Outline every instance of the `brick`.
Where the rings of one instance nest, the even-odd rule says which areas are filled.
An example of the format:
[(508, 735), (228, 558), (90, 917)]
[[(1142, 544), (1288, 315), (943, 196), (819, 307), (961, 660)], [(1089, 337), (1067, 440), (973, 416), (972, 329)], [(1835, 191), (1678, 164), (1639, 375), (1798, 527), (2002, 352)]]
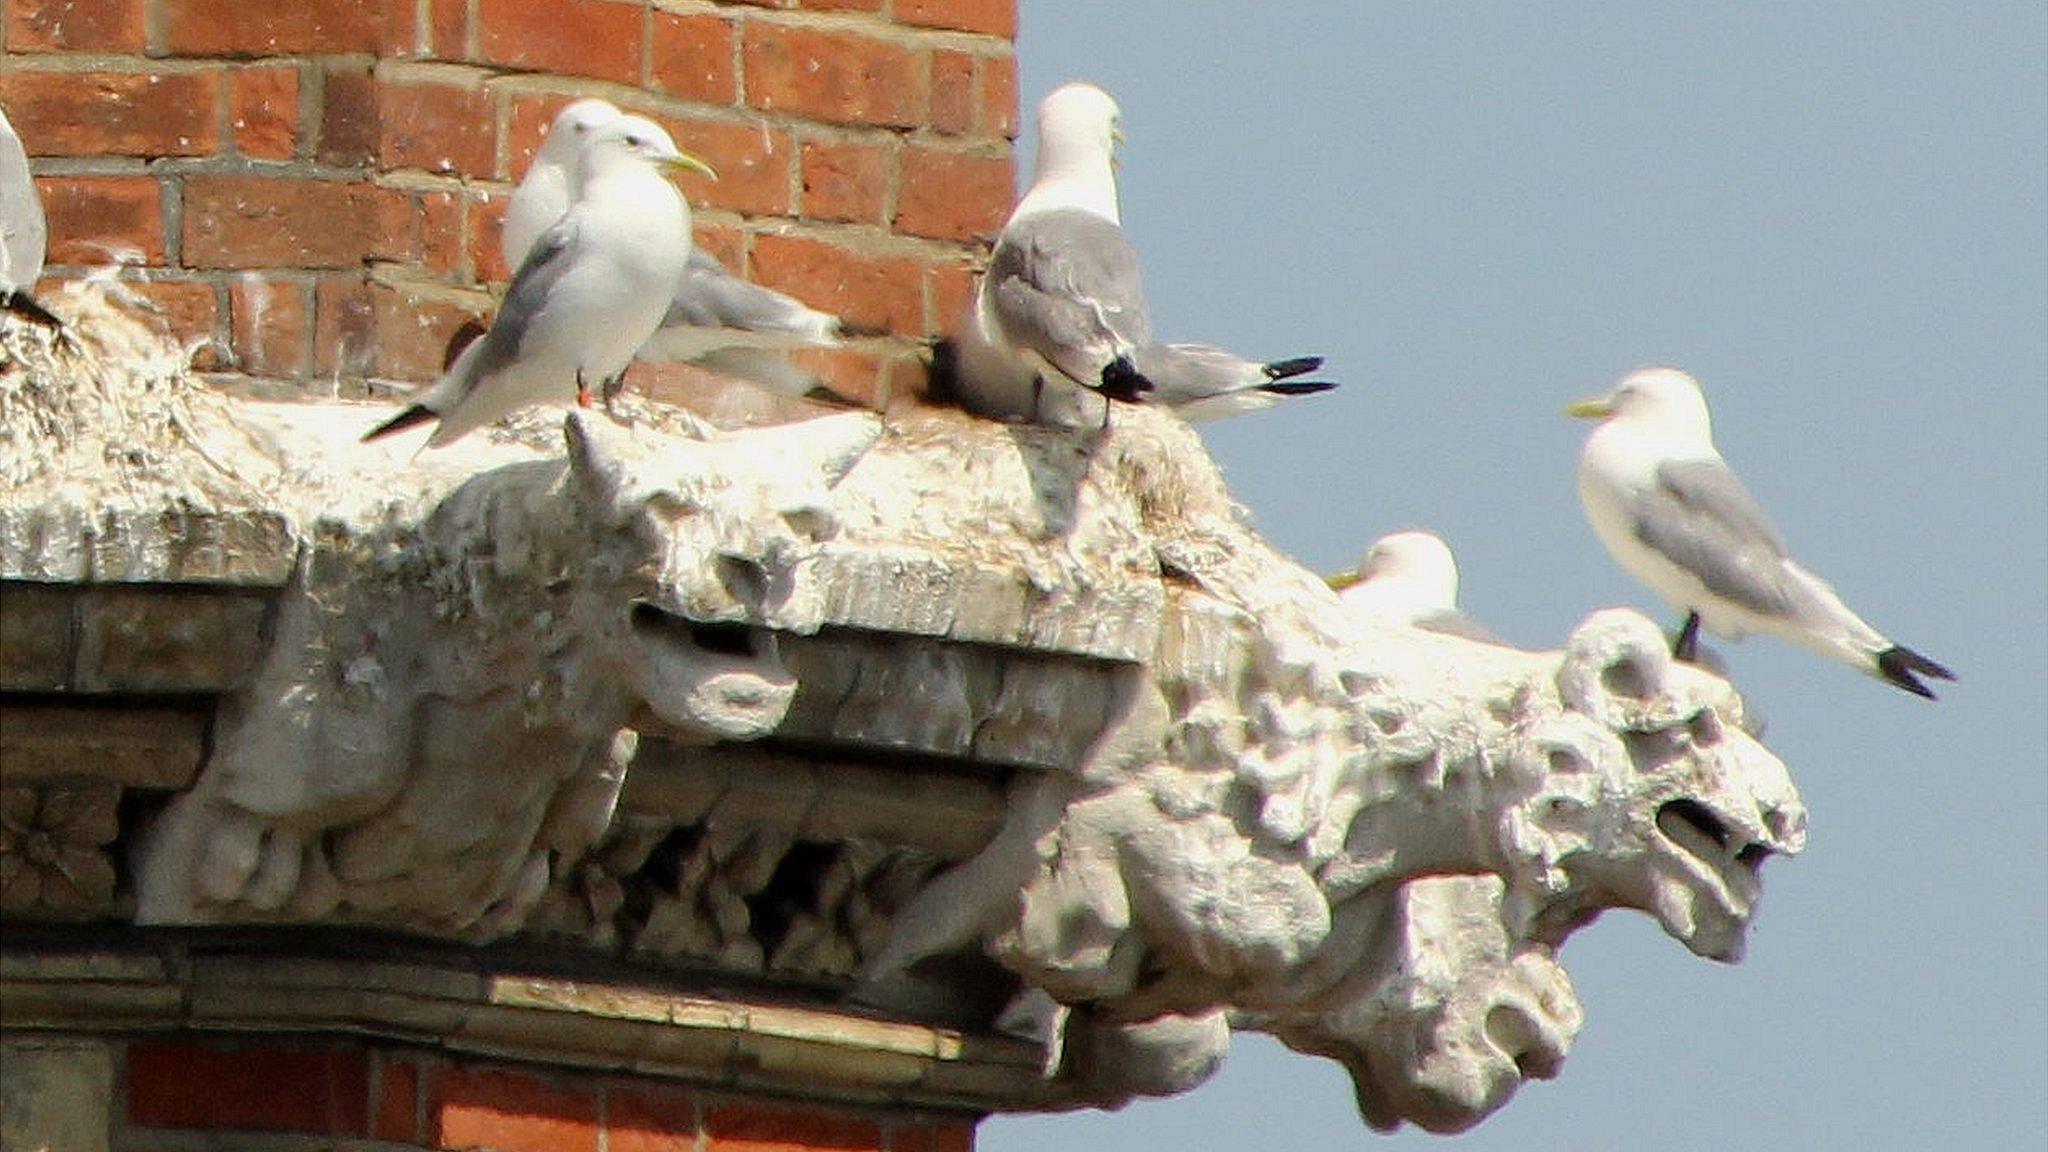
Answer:
[(882, 0), (796, 0), (795, 6), (808, 10), (831, 11), (854, 11), (875, 13), (882, 11)]
[(156, 589), (121, 590), (94, 589), (80, 601), (77, 661), (73, 686), (82, 691), (168, 692), (219, 691), (235, 687), (252, 671), (261, 652), (265, 598), (221, 592)]
[(426, 49), (428, 56), (451, 61), (466, 57), (469, 23), (469, 0), (429, 0)]
[(267, 177), (195, 175), (185, 178), (182, 259), (187, 267), (215, 268), (280, 267), (337, 268), (361, 264), (367, 258), (405, 259), (411, 255), (411, 204), (404, 192), (357, 183)]
[(51, 264), (101, 265), (114, 262), (162, 266), (166, 260), (165, 232), (159, 183), (153, 176), (43, 177), (36, 181), (45, 209), (51, 244), (47, 255)]
[(157, 0), (164, 49), (173, 55), (226, 56), (272, 56), (294, 54), (374, 53), (401, 49), (411, 41), (413, 0), (293, 0), (289, 3), (250, 3), (245, 0)]
[(141, 53), (145, 42), (143, 0), (8, 0), (5, 28), (6, 46), (9, 52), (104, 52)]
[(875, 224), (884, 223), (886, 196), (894, 163), (895, 148), (888, 143), (854, 140), (806, 140), (801, 148), (802, 213), (815, 219)]
[(1011, 204), (1013, 179), (1012, 159), (1007, 152), (994, 156), (929, 149), (913, 144), (904, 152), (896, 226), (898, 232), (932, 238), (967, 241), (991, 238), (1001, 229)]
[(234, 69), (229, 76), (229, 101), (230, 129), (237, 153), (252, 159), (287, 160), (296, 155), (300, 74), (297, 66), (251, 66)]
[(315, 283), (315, 329), (313, 353), (315, 374), (321, 377), (366, 375), (376, 363), (376, 330), (375, 311), (367, 279), (360, 273), (324, 276)]
[(368, 69), (357, 65), (332, 66), (324, 72), (323, 103), (320, 113), (320, 140), (317, 156), (323, 164), (346, 166), (366, 164), (376, 153), (379, 133), (378, 98), (379, 87)]
[(696, 1152), (698, 1124), (696, 1102), (690, 1093), (680, 1088), (651, 1086), (644, 1088), (613, 1088), (606, 1092), (606, 1135), (608, 1152)]
[(929, 125), (938, 132), (955, 135), (969, 134), (975, 130), (978, 112), (976, 90), (977, 59), (968, 53), (935, 49), (931, 54)]
[(502, 255), (501, 233), (504, 214), (509, 203), (509, 192), (480, 198), (467, 205), (465, 226), (467, 235), (466, 248), (474, 279), (477, 283), (503, 283), (509, 280), (511, 270), (506, 267)]
[(495, 160), (494, 114), (490, 98), (482, 88), (433, 83), (384, 83), (378, 94), (378, 164), (386, 170), (413, 168), (431, 172), (481, 176), (491, 176)]
[(201, 280), (183, 279), (124, 279), (119, 282), (121, 290), (139, 299), (140, 307), (178, 342), (194, 349), (192, 367), (203, 370), (221, 366), (222, 362), (218, 346), (220, 315), (218, 295), (213, 284)]
[(439, 377), (448, 340), (465, 320), (480, 319), (482, 313), (438, 298), (417, 295), (390, 285), (372, 283), (370, 291), (375, 335), (376, 374), (400, 380), (429, 381)]
[(716, 104), (732, 104), (739, 98), (734, 66), (736, 37), (732, 23), (722, 17), (709, 14), (680, 14), (658, 11), (652, 13), (650, 62), (650, 87), (682, 98)]
[(310, 343), (312, 310), (307, 285), (295, 280), (266, 277), (258, 273), (244, 272), (229, 280), (231, 344), (238, 364), (244, 370), (261, 376), (302, 377), (311, 371)]
[(427, 1140), (435, 1147), (453, 1150), (487, 1148), (497, 1152), (594, 1152), (597, 1146), (596, 1100), (589, 1092), (567, 1090), (533, 1076), (509, 1071), (450, 1068), (436, 1070), (430, 1078), (427, 1097)]
[(4, 761), (6, 779), (11, 783), (88, 778), (129, 787), (168, 790), (187, 788), (196, 778), (204, 756), (207, 720), (202, 712), (160, 708), (140, 708), (121, 700), (117, 707), (107, 708), (86, 705), (12, 702), (0, 714), (0, 761)]
[(790, 179), (795, 149), (788, 130), (766, 126), (655, 116), (670, 132), (680, 149), (708, 162), (719, 173), (716, 182), (686, 172), (676, 177), (677, 186), (691, 202), (752, 214), (787, 214), (790, 210)]
[(358, 1137), (367, 1131), (367, 1056), (359, 1051), (253, 1046), (229, 1049), (174, 1042), (138, 1041), (129, 1044), (127, 1063), (128, 1122), (135, 1127), (275, 1131)]
[(1014, 140), (1018, 134), (1020, 119), (1018, 102), (1017, 69), (1015, 56), (985, 57), (979, 63), (981, 83), (981, 107), (978, 128), (984, 135)]
[(861, 349), (841, 348), (831, 349), (806, 347), (790, 350), (791, 361), (809, 371), (830, 391), (848, 400), (878, 408), (886, 398), (886, 358), (880, 354)]
[(778, 1109), (749, 1105), (732, 1104), (704, 1109), (704, 1127), (708, 1139), (706, 1152), (815, 1152), (822, 1149), (870, 1150), (882, 1148), (880, 1126), (872, 1122), (821, 1111)]
[(592, 0), (553, 0), (545, 4), (530, 0), (476, 0), (478, 51), (485, 61), (521, 68), (637, 84), (640, 78), (642, 11), (641, 6)]
[(897, 0), (892, 14), (898, 23), (981, 33), (1015, 40), (1017, 30), (1017, 0)]
[(894, 1126), (890, 1132), (890, 1152), (973, 1152), (975, 1129), (971, 1123), (944, 1125)]
[(506, 124), (507, 167), (497, 174), (501, 179), (515, 180), (523, 175), (556, 115), (576, 98), (570, 94), (516, 94), (510, 103)]
[(68, 683), (72, 661), (73, 607), (77, 594), (69, 586), (0, 580), (0, 690), (33, 691), (61, 689)]
[(923, 334), (922, 264), (911, 258), (866, 256), (821, 240), (764, 233), (756, 237), (752, 255), (752, 275), (756, 281), (798, 297), (813, 307), (835, 312), (849, 323), (880, 328), (900, 334)]
[(147, 157), (210, 155), (220, 148), (217, 115), (220, 81), (218, 71), (148, 73), (16, 71), (0, 75), (0, 104), (7, 108), (10, 121), (35, 155), (121, 155)]
[(852, 33), (749, 21), (744, 29), (743, 58), (747, 103), (764, 110), (789, 112), (833, 123), (866, 124), (909, 128), (923, 123), (926, 101), (927, 70), (918, 52), (898, 44)]
[(926, 269), (927, 292), (932, 307), (927, 326), (928, 331), (941, 332), (951, 330), (969, 306), (974, 291), (976, 272), (972, 265), (964, 261), (952, 264), (933, 264)]
[(465, 222), (466, 198), (453, 192), (425, 192), (415, 195), (419, 232), (419, 257), (423, 268), (449, 281), (468, 281)]
[(376, 1139), (400, 1143), (413, 1143), (418, 1135), (418, 1066), (410, 1061), (386, 1058), (381, 1063), (379, 1071), (379, 1089), (374, 1112), (372, 1134)]
[(737, 229), (699, 226), (695, 229), (694, 244), (723, 263), (728, 269), (743, 270), (745, 266), (745, 235)]

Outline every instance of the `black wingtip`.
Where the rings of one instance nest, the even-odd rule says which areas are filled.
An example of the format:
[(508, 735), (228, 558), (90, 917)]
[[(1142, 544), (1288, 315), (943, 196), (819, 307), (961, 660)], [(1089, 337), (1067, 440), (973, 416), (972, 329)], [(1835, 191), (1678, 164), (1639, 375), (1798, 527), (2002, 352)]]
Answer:
[(1153, 382), (1140, 373), (1128, 356), (1119, 356), (1102, 369), (1099, 390), (1108, 399), (1129, 403), (1138, 403), (1143, 393), (1154, 390)]
[(401, 411), (390, 419), (365, 433), (359, 441), (366, 443), (417, 425), (436, 418), (438, 414), (420, 405), (414, 404)]
[(1271, 362), (1263, 366), (1263, 370), (1269, 381), (1278, 381), (1317, 370), (1324, 362), (1324, 357), (1308, 356)]
[(51, 312), (25, 290), (17, 288), (0, 293), (0, 308), (47, 327), (59, 333), (67, 332), (63, 320)]
[(1922, 675), (1945, 681), (1953, 681), (1957, 678), (1950, 670), (1936, 662), (1902, 646), (1894, 646), (1876, 655), (1877, 669), (1880, 676), (1888, 682), (1907, 691), (1931, 700), (1938, 698), (1918, 677)]
[(1258, 391), (1281, 396), (1295, 396), (1315, 394), (1331, 390), (1338, 386), (1336, 382), (1328, 381), (1283, 381), (1272, 382), (1262, 386)]

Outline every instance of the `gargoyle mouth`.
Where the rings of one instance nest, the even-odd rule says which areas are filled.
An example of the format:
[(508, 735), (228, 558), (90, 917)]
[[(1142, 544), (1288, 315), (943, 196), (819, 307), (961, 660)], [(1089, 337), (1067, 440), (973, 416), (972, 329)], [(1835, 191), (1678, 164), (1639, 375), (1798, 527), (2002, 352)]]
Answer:
[(759, 655), (756, 630), (744, 624), (695, 621), (663, 609), (648, 601), (638, 601), (631, 606), (629, 619), (632, 630), (644, 639), (657, 637), (683, 641), (708, 654), (748, 659)]
[(628, 609), (628, 642), (618, 652), (631, 684), (647, 711), (660, 720), (672, 738), (758, 739), (779, 723), (795, 693), (795, 680), (781, 663), (775, 632), (739, 623), (695, 621), (648, 601), (637, 601)]
[(1739, 834), (1736, 824), (1694, 798), (1678, 798), (1660, 805), (1656, 818), (1657, 831), (1678, 851), (1676, 855), (1693, 879), (1707, 887), (1723, 911), (1734, 917), (1747, 917), (1761, 893), (1760, 868), (1772, 852), (1771, 845)]

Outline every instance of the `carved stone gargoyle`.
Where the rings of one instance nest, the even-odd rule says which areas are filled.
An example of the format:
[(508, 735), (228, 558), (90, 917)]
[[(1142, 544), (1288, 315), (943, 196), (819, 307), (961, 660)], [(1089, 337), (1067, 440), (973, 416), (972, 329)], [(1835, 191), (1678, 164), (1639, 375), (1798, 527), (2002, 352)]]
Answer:
[(961, 980), (1037, 1014), (1048, 1057), (1043, 1092), (1014, 1108), (1102, 1105), (1190, 1088), (1217, 1067), (1233, 1026), (1262, 1030), (1347, 1067), (1367, 1123), (1460, 1130), (1502, 1106), (1524, 1078), (1555, 1075), (1582, 1019), (1557, 947), (1606, 908), (1640, 908), (1698, 955), (1737, 960), (1766, 858), (1802, 848), (1805, 813), (1783, 766), (1745, 730), (1742, 702), (1722, 679), (1670, 660), (1656, 627), (1630, 611), (1596, 612), (1555, 652), (1533, 652), (1348, 618), (1333, 592), (1250, 530), (1194, 434), (1169, 413), (1122, 407), (1100, 433), (1009, 427), (938, 408), (846, 414), (733, 434), (642, 403), (630, 428), (585, 413), (534, 415), (440, 454), (355, 443), (378, 414), (353, 405), (238, 403), (196, 387), (176, 367), (122, 373), (151, 350), (115, 316), (81, 326), (94, 377), (0, 393), (12, 457), (0, 531), (35, 580), (62, 567), (44, 556), (118, 507), (193, 516), (259, 511), (285, 525), (298, 550), (253, 674), (222, 698), (198, 780), (125, 844), (140, 923), (372, 926), (481, 944), (542, 930), (594, 950), (806, 973), (808, 990), (898, 1015), (957, 1015)]

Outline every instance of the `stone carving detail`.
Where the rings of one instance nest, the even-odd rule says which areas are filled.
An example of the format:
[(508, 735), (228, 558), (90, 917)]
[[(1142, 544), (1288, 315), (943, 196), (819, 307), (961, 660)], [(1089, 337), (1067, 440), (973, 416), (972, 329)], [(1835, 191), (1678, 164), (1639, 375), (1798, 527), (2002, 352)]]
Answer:
[(62, 919), (77, 919), (108, 915), (114, 910), (115, 870), (105, 851), (120, 832), (117, 808), (121, 789), (115, 785), (97, 782), (73, 786), (13, 786), (0, 788), (0, 913)]
[[(1739, 959), (1765, 858), (1801, 849), (1806, 815), (1783, 766), (1746, 731), (1742, 701), (1722, 679), (1670, 660), (1656, 627), (1633, 612), (1596, 612), (1555, 652), (1530, 652), (1349, 619), (1330, 590), (1252, 533), (1193, 434), (1170, 414), (1123, 408), (1101, 432), (1006, 427), (937, 409), (843, 414), (731, 434), (644, 404), (628, 428), (586, 413), (548, 414), (419, 460), (354, 440), (376, 415), (357, 406), (232, 404), (160, 369), (127, 391), (104, 358), (94, 379), (0, 396), (21, 483), (0, 494), (0, 557), (9, 579), (63, 579), (111, 458), (122, 508), (175, 507), (180, 522), (276, 524), (298, 547), (255, 670), (221, 698), (204, 767), (132, 848), (138, 919), (153, 923), (273, 922), (372, 925), (481, 942), (524, 931), (689, 965), (795, 975), (903, 1015), (959, 1008), (938, 986), (1006, 969), (1052, 1054), (1039, 1107), (1095, 1105), (1187, 1089), (1218, 1066), (1233, 1026), (1260, 1029), (1348, 1068), (1366, 1121), (1456, 1131), (1500, 1108), (1524, 1078), (1555, 1074), (1582, 1020), (1557, 947), (1607, 908), (1639, 908), (1700, 956)], [(66, 882), (104, 902), (110, 815), (57, 819), (43, 794), (6, 793), (7, 909), (71, 902), (31, 861), (79, 863)], [(188, 556), (153, 544), (125, 551), (126, 580), (160, 556)], [(206, 552), (224, 575), (240, 550)]]

